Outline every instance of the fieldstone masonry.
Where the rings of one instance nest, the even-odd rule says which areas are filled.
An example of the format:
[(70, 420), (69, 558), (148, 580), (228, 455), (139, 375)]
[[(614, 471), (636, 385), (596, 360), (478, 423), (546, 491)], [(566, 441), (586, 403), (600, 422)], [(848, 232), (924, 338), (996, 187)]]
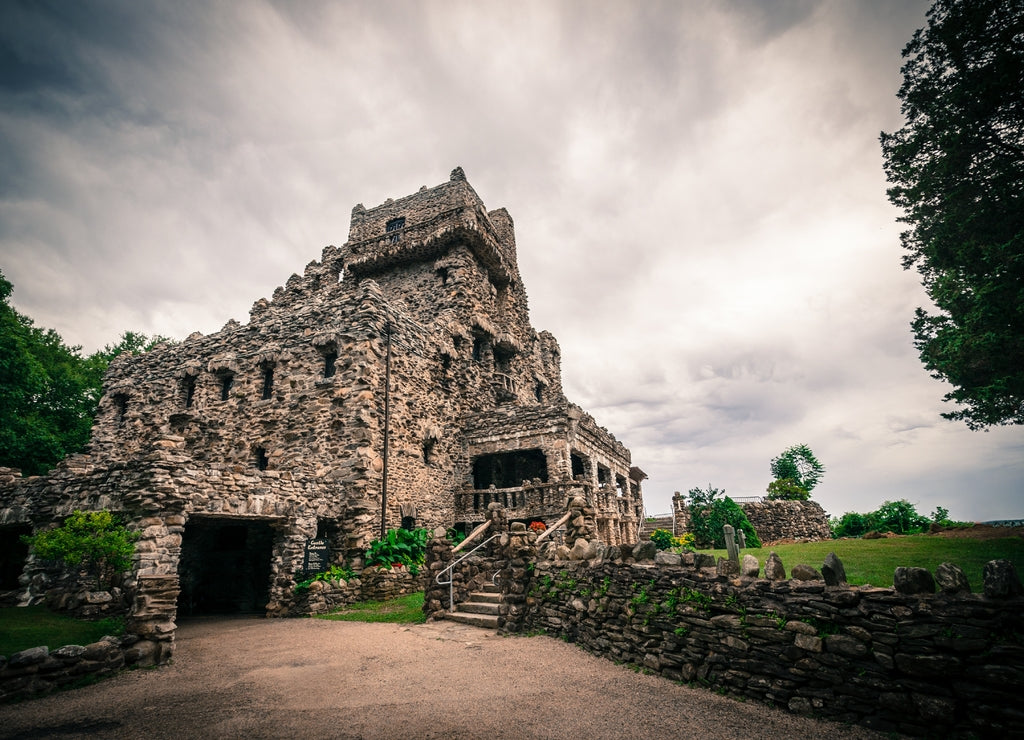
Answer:
[[(588, 534), (610, 544), (635, 541), (643, 513), (642, 470), (632, 466), (629, 450), (563, 395), (559, 345), (551, 334), (533, 329), (518, 265), (513, 221), (505, 209), (488, 210), (458, 167), (446, 183), (371, 208), (355, 205), (346, 244), (330, 247), (272, 294), (253, 303), (247, 323), (228, 321), (221, 330), (111, 362), (90, 443), (84, 454), (70, 457), (45, 476), (22, 478), (18, 471), (0, 470), (0, 539), (11, 545), (24, 533), (56, 525), (74, 510), (114, 510), (140, 533), (134, 564), (116, 600), (129, 612), (129, 633), (149, 643), (158, 663), (171, 655), (175, 622), (180, 615), (232, 611), (282, 616), (320, 610), (351, 597), (352, 583), (322, 586), (304, 596), (295, 594), (309, 541), (327, 542), (332, 562), (355, 570), (362, 595), (423, 587), (407, 574), (390, 577), (386, 584), (363, 572), (363, 552), (382, 531), (403, 524), (468, 530), (485, 519), (490, 505), (499, 503), (511, 522), (554, 522), (573, 498), (586, 502)], [(29, 559), (5, 596), (22, 604), (67, 602), (66, 594), (91, 591), (58, 568)]]

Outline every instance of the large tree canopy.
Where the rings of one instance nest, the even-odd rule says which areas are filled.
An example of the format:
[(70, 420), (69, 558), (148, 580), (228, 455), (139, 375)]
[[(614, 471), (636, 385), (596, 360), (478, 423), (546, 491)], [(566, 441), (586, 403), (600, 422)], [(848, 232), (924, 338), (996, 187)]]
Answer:
[(803, 443), (788, 448), (770, 462), (770, 470), (775, 480), (769, 486), (769, 499), (806, 499), (824, 474), (825, 469), (808, 446)]
[(111, 359), (122, 352), (146, 350), (164, 338), (160, 337), (150, 340), (135, 332), (125, 332), (119, 342), (87, 357), (80, 355), (80, 347), (67, 347), (57, 332), (35, 327), (32, 320), (16, 311), (8, 302), (13, 290), (12, 284), (0, 272), (0, 465), (17, 468), (27, 475), (43, 474), (67, 455), (80, 451), (88, 441), (101, 390), (103, 376)]
[(926, 28), (918, 30), (904, 50), (903, 83), (898, 93), (906, 123), (899, 131), (881, 135), (890, 202), (904, 210), (900, 221), (910, 226), (901, 235), (904, 268), (916, 268), (937, 311), (917, 309), (912, 328), (922, 362), (932, 375), (954, 385), (944, 399), (961, 405), (943, 417), (964, 420), (970, 428), (1024, 423), (1024, 0), (934, 0)]

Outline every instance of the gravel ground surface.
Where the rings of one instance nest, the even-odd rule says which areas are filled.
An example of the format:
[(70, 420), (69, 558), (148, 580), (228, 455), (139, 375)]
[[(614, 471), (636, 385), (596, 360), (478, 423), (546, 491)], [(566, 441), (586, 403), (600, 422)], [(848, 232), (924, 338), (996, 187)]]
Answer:
[(0, 708), (0, 737), (9, 738), (370, 738), (374, 740), (436, 738), (668, 739), (673, 738), (829, 738), (835, 740), (884, 737), (863, 729), (798, 717), (751, 702), (741, 702), (638, 673), (550, 637), (500, 637), (489, 631), (445, 622), (411, 626), (300, 619), (278, 620), (239, 618), (188, 621), (179, 626), (174, 664), (157, 669), (129, 671), (95, 685)]

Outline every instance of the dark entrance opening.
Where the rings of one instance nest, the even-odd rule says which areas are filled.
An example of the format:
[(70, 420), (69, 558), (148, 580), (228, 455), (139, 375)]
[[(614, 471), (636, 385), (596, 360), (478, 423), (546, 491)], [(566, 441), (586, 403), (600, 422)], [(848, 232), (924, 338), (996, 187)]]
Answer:
[(542, 482), (547, 482), (547, 472), (546, 459), (542, 451), (538, 449), (483, 455), (473, 461), (474, 488), (479, 490), (488, 488), (492, 484), (497, 488), (511, 488), (521, 486), (524, 480), (538, 479)]
[(27, 525), (0, 526), (0, 591), (20, 589), (19, 578), (24, 568), (28, 553), (28, 546), (21, 541), (21, 535), (32, 535), (32, 527)]
[(268, 522), (214, 517), (193, 517), (186, 523), (179, 567), (180, 593), (178, 604), (178, 618), (194, 615), (264, 613), (269, 597), (270, 569), (274, 532)]

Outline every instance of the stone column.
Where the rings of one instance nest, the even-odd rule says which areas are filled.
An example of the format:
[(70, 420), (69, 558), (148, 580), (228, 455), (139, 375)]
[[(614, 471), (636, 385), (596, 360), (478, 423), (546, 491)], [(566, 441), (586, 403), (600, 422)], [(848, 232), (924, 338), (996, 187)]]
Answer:
[(523, 522), (514, 522), (509, 533), (499, 538), (503, 560), (499, 580), (502, 598), (499, 610), (499, 631), (506, 633), (514, 633), (522, 631), (527, 613), (527, 595), (531, 586), (534, 574), (533, 565), (536, 559), (535, 533), (529, 531)]
[(448, 609), (453, 606), (449, 603), (450, 591), (448, 585), (441, 585), (436, 582), (437, 575), (450, 564), (453, 558), (451, 542), (447, 539), (444, 527), (437, 527), (433, 533), (433, 537), (427, 546), (425, 562), (426, 579), (423, 611), (428, 620), (442, 619)]

